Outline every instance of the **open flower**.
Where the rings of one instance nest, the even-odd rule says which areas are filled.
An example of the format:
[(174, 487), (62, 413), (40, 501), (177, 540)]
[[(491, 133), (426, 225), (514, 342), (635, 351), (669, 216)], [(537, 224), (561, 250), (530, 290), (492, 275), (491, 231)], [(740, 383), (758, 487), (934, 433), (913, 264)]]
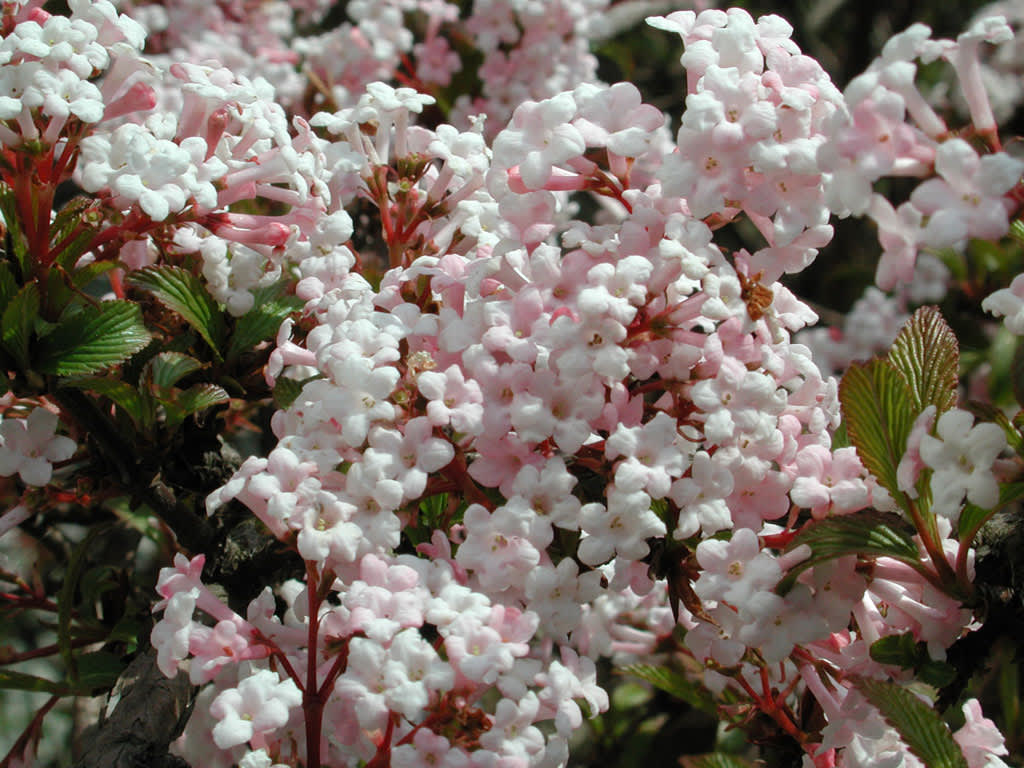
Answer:
[(0, 426), (0, 475), (10, 476), (16, 473), (27, 485), (46, 486), (52, 477), (52, 463), (66, 460), (74, 454), (77, 446), (71, 438), (55, 435), (58, 419), (57, 415), (43, 408), (36, 408), (24, 419), (5, 419)]

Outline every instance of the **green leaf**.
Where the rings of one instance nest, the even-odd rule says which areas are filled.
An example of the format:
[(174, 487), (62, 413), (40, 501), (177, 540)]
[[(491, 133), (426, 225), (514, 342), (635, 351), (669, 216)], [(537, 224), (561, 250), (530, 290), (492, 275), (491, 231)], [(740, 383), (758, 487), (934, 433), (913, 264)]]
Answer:
[(301, 380), (298, 380), (283, 376), (279, 376), (276, 381), (273, 392), (273, 397), (276, 405), (279, 409), (284, 410), (291, 406), (300, 395), (305, 384), (322, 376), (318, 375)]
[(904, 687), (887, 681), (851, 676), (854, 685), (898, 733), (911, 752), (924, 762), (927, 768), (968, 768), (967, 761), (947, 726), (933, 708), (924, 703)]
[(225, 330), (222, 312), (200, 279), (185, 269), (169, 265), (148, 267), (134, 272), (127, 279), (128, 283), (153, 294), (160, 302), (180, 315), (202, 336), (218, 359), (222, 359), (220, 350), (224, 340)]
[(912, 669), (919, 661), (919, 651), (917, 642), (912, 632), (907, 632), (902, 634), (885, 636), (871, 644), (869, 651), (871, 659), (881, 664), (891, 665), (906, 669)]
[(956, 404), (959, 379), (959, 345), (955, 335), (942, 317), (937, 306), (920, 307), (904, 326), (894, 341), (888, 357), (893, 366), (901, 373), (910, 390), (915, 416), (932, 404), (936, 405), (939, 415)]
[(912, 395), (903, 377), (888, 360), (875, 359), (865, 364), (852, 363), (840, 382), (839, 397), (843, 416), (849, 438), (864, 466), (905, 510), (909, 506), (905, 494), (899, 490), (896, 474), (897, 467), (906, 449), (907, 440), (916, 415), (912, 403)]
[(63, 683), (52, 681), (32, 675), (5, 669), (0, 669), (0, 689), (6, 689), (62, 694), (67, 692), (67, 687)]
[(252, 349), (258, 344), (275, 336), (285, 318), (302, 307), (303, 303), (298, 297), (285, 295), (283, 283), (255, 291), (255, 303), (253, 308), (244, 315), (238, 318), (227, 353), (227, 360), (234, 360), (243, 353)]
[(3, 345), (23, 369), (30, 368), (29, 353), (29, 344), (35, 319), (38, 315), (40, 301), (38, 289), (35, 283), (28, 283), (17, 293), (4, 310), (1, 323)]
[(98, 306), (86, 305), (62, 318), (56, 329), (42, 340), (38, 369), (43, 372), (64, 376), (76, 376), (98, 372), (120, 363), (145, 347), (150, 342), (150, 335), (143, 323), (139, 306), (130, 301), (105, 301)]
[(172, 398), (160, 398), (165, 411), (165, 421), (168, 428), (173, 429), (180, 425), (187, 416), (198, 413), (220, 403), (228, 402), (231, 397), (220, 387), (209, 383), (195, 385), (187, 390), (177, 394)]
[(148, 361), (143, 369), (142, 378), (146, 384), (159, 390), (164, 390), (172, 388), (184, 377), (202, 368), (203, 364), (191, 356), (175, 352), (161, 352)]
[(217, 385), (209, 384), (198, 384), (181, 393), (175, 402), (189, 415), (222, 403), (228, 402), (230, 398), (225, 390)]
[(874, 642), (870, 647), (870, 657), (877, 662), (915, 671), (917, 679), (937, 689), (944, 687), (956, 678), (956, 669), (944, 662), (932, 660), (929, 655), (926, 643), (915, 641), (912, 631), (898, 635), (889, 635)]
[(921, 566), (918, 549), (910, 535), (902, 530), (906, 524), (897, 516), (872, 510), (868, 510), (848, 515), (837, 515), (813, 522), (804, 527), (788, 546), (787, 552), (805, 544), (811, 548), (811, 555), (790, 569), (776, 587), (778, 594), (785, 594), (791, 589), (800, 573), (820, 563), (846, 555), (875, 556), (889, 556), (906, 563), (919, 570)]
[(945, 662), (927, 659), (917, 667), (916, 672), (918, 679), (928, 685), (936, 689), (941, 689), (954, 682), (957, 676), (957, 671), (953, 666)]
[(676, 670), (666, 667), (640, 663), (629, 665), (621, 669), (619, 673), (639, 677), (659, 689), (681, 700), (685, 701), (695, 708), (712, 713), (717, 713), (717, 705), (705, 689)]
[(846, 447), (851, 445), (848, 435), (845, 420), (839, 424), (832, 436), (832, 442), (831, 447), (833, 451)]
[(127, 666), (118, 655), (103, 651), (90, 652), (76, 656), (77, 681), (72, 686), (75, 692), (80, 695), (88, 695), (97, 690), (111, 688), (117, 681), (120, 675)]
[(103, 377), (81, 377), (63, 381), (62, 387), (80, 389), (92, 392), (109, 399), (127, 413), (138, 427), (144, 427), (149, 424), (148, 413), (145, 400), (139, 391), (125, 382), (118, 379)]

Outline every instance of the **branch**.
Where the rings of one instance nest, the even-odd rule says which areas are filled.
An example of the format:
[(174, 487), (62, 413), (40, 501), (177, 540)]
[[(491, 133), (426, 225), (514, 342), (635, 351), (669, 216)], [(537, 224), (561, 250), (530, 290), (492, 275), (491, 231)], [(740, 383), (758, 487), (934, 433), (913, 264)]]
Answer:
[(110, 702), (117, 702), (113, 712), (103, 718), (97, 726), (86, 731), (84, 742), (91, 744), (74, 768), (133, 768), (143, 765), (153, 768), (187, 768), (187, 763), (167, 753), (169, 744), (180, 735), (191, 712), (192, 703), (197, 689), (190, 684), (186, 673), (180, 672), (176, 678), (167, 680), (157, 667), (155, 650), (150, 648), (136, 657), (122, 674), (110, 695)]

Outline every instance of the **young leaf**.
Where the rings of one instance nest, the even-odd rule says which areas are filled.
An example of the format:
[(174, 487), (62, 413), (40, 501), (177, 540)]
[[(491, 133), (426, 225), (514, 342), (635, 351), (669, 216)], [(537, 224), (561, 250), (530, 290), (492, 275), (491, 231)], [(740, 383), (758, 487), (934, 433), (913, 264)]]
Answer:
[(947, 726), (933, 709), (904, 687), (887, 681), (852, 676), (854, 685), (898, 733), (911, 752), (919, 758), (929, 768), (968, 768), (967, 761)]
[(145, 347), (151, 338), (143, 323), (139, 306), (130, 301), (106, 301), (98, 306), (86, 305), (77, 312), (66, 314), (54, 331), (41, 341), (38, 368), (42, 372), (65, 376), (74, 376), (95, 373), (120, 363)]
[(40, 302), (38, 289), (35, 283), (27, 283), (8, 304), (2, 315), (2, 340), (5, 347), (23, 369), (29, 368), (29, 343), (35, 319), (38, 315)]
[(937, 307), (927, 306), (919, 308), (901, 330), (895, 340), (889, 353), (889, 360), (905, 379), (911, 394), (915, 415), (929, 405), (936, 404), (939, 415), (956, 404), (959, 379), (959, 345), (955, 335), (943, 319)]
[(847, 515), (835, 515), (809, 524), (790, 542), (787, 551), (805, 544), (811, 548), (811, 555), (790, 569), (776, 587), (778, 594), (785, 594), (791, 589), (800, 573), (818, 564), (841, 556), (853, 554), (865, 556), (890, 556), (917, 568), (921, 567), (918, 549), (909, 535), (903, 531), (903, 520), (893, 515), (870, 510)]
[(912, 402), (912, 396), (903, 377), (888, 360), (874, 359), (865, 364), (852, 363), (842, 379), (839, 389), (840, 404), (849, 439), (865, 467), (903, 508), (907, 507), (906, 495), (898, 488), (896, 469), (906, 449), (907, 440), (916, 415)]
[(145, 268), (132, 273), (127, 279), (128, 283), (151, 293), (163, 304), (179, 314), (199, 333), (220, 360), (225, 328), (221, 311), (203, 283), (192, 273), (182, 268), (168, 265)]
[(302, 301), (296, 297), (285, 294), (280, 284), (255, 291), (255, 304), (251, 310), (238, 319), (227, 353), (227, 360), (233, 360), (258, 344), (275, 336), (284, 319), (302, 306)]

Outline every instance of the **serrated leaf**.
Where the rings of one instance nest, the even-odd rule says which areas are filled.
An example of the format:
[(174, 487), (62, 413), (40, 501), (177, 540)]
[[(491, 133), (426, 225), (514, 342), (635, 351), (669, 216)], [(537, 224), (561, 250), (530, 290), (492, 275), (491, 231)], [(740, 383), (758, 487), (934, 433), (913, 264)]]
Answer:
[(18, 690), (59, 694), (66, 693), (66, 687), (63, 683), (52, 681), (32, 675), (11, 670), (0, 669), (0, 689)]
[(919, 651), (917, 643), (912, 632), (908, 632), (896, 635), (889, 635), (881, 638), (870, 645), (869, 652), (871, 659), (881, 664), (891, 665), (906, 669), (912, 669), (919, 662)]
[(190, 356), (175, 352), (162, 352), (148, 360), (143, 370), (142, 378), (147, 384), (160, 390), (169, 389), (174, 386), (184, 377), (202, 368), (204, 364)]
[(717, 713), (717, 706), (708, 693), (698, 684), (679, 672), (667, 667), (639, 663), (628, 665), (620, 670), (621, 674), (631, 675), (644, 680), (660, 690), (688, 703), (695, 708), (712, 713)]
[(2, 343), (23, 369), (29, 368), (29, 344), (35, 319), (38, 315), (40, 301), (38, 288), (35, 283), (27, 283), (8, 304), (2, 315)]
[(888, 360), (875, 359), (865, 364), (852, 363), (840, 382), (839, 395), (843, 418), (849, 438), (864, 466), (903, 508), (907, 508), (907, 496), (899, 489), (896, 474), (897, 467), (906, 449), (907, 439), (916, 416), (910, 391), (902, 376)]
[(149, 344), (150, 334), (143, 324), (139, 307), (131, 302), (119, 300), (104, 302), (98, 306), (84, 305), (80, 311), (64, 317), (53, 332), (41, 341), (38, 369), (43, 372), (64, 376), (78, 376), (97, 372), (119, 364)]
[(299, 298), (284, 294), (281, 284), (255, 291), (255, 304), (250, 311), (238, 318), (234, 332), (232, 336), (226, 358), (231, 361), (262, 342), (275, 337), (284, 319), (301, 307), (303, 303)]
[(89, 391), (109, 399), (126, 412), (138, 426), (142, 427), (148, 424), (146, 404), (140, 392), (134, 387), (121, 380), (104, 377), (82, 377), (63, 381), (62, 386)]
[(162, 399), (166, 414), (166, 423), (169, 428), (175, 428), (188, 416), (202, 411), (215, 405), (229, 401), (230, 397), (221, 387), (211, 384), (197, 384), (175, 396), (173, 400), (169, 399)]
[(852, 683), (870, 703), (877, 708), (887, 723), (895, 729), (909, 749), (929, 768), (968, 768), (967, 761), (947, 726), (933, 708), (924, 703), (906, 688), (887, 681), (851, 676)]
[(939, 415), (956, 404), (959, 375), (959, 345), (955, 335), (943, 318), (938, 308), (933, 306), (926, 306), (918, 309), (902, 328), (893, 343), (888, 356), (889, 360), (904, 378), (910, 391), (915, 416), (931, 404), (937, 405)]
[(917, 568), (921, 567), (918, 550), (910, 535), (902, 530), (904, 522), (897, 516), (872, 510), (868, 510), (848, 515), (837, 515), (807, 524), (786, 548), (788, 552), (804, 544), (811, 548), (811, 555), (791, 568), (775, 588), (777, 592), (784, 595), (791, 589), (800, 573), (820, 563), (846, 555), (876, 556), (890, 556)]
[(691, 756), (687, 756), (680, 758), (680, 765), (684, 768), (750, 768), (751, 764), (749, 761), (731, 754), (720, 752), (715, 752), (702, 755)]
[(181, 393), (176, 401), (189, 415), (219, 404), (227, 402), (231, 399), (225, 390), (217, 385), (209, 384), (198, 384)]
[(151, 293), (164, 305), (176, 312), (198, 332), (217, 356), (221, 360), (221, 348), (226, 333), (222, 314), (217, 304), (199, 278), (183, 268), (169, 265), (162, 265), (147, 268), (133, 272), (127, 279), (128, 283)]

